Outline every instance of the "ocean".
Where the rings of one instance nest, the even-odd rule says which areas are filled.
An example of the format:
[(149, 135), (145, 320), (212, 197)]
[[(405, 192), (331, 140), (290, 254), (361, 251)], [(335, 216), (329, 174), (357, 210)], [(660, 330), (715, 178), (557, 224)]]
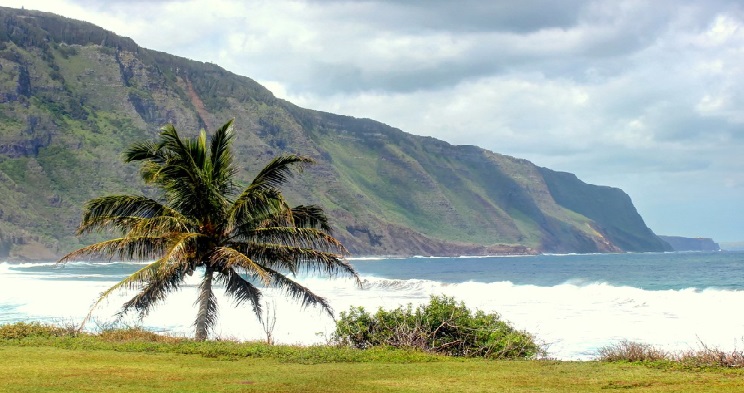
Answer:
[[(371, 258), (350, 260), (364, 281), (361, 289), (351, 279), (302, 276), (296, 279), (329, 300), (337, 315), (352, 306), (363, 306), (369, 310), (426, 303), (431, 295), (447, 295), (465, 303), (469, 308), (498, 313), (517, 328), (530, 332), (547, 345), (551, 356), (563, 360), (588, 360), (594, 357), (598, 348), (625, 339), (647, 343), (669, 350), (699, 349), (701, 344), (726, 350), (744, 348), (744, 313), (739, 311), (744, 304), (744, 252), (717, 252), (713, 253), (655, 253), (551, 255), (495, 257), (427, 258)], [(36, 321), (68, 324), (80, 322), (100, 293), (141, 266), (137, 263), (93, 263), (77, 262), (59, 266), (52, 263), (0, 263), (0, 324), (21, 321)], [(326, 343), (334, 329), (334, 320), (318, 308), (303, 309), (274, 289), (265, 289), (264, 296), (270, 318), (276, 320), (273, 336), (278, 343), (311, 345)], [(123, 323), (175, 335), (193, 335), (198, 273), (141, 322), (131, 315)], [(226, 339), (263, 340), (266, 334), (248, 306), (235, 307), (217, 288), (221, 314), (213, 336)], [(133, 293), (117, 292), (98, 308), (86, 328), (92, 330), (109, 325), (121, 305)]]

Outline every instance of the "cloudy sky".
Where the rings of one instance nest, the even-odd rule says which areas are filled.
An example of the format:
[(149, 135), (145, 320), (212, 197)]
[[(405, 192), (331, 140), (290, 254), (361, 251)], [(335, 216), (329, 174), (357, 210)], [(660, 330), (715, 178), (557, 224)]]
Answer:
[(135, 40), (141, 46), (215, 64), (264, 84), (278, 96), (304, 107), (378, 120), (413, 134), (428, 135), (456, 144), (473, 144), (501, 153), (528, 159), (541, 166), (574, 173), (586, 182), (623, 188), (629, 194), (648, 225), (658, 234), (711, 237), (720, 242), (744, 240), (744, 5), (739, 1), (714, 0), (506, 1), (258, 1), (195, 0), (187, 1), (0, 0), (0, 5), (46, 11), (88, 21)]

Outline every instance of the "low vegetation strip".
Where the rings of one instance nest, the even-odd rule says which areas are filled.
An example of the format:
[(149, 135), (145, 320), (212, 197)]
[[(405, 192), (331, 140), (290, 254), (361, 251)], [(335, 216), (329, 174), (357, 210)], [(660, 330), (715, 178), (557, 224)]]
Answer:
[(727, 351), (700, 343), (699, 350), (692, 349), (684, 351), (666, 351), (648, 344), (626, 340), (622, 340), (617, 343), (600, 348), (597, 355), (597, 360), (608, 362), (634, 362), (658, 366), (662, 365), (675, 368), (744, 368), (744, 351), (734, 349)]
[(380, 347), (365, 351), (347, 347), (317, 345), (311, 346), (271, 345), (261, 342), (239, 342), (228, 340), (205, 341), (161, 335), (135, 327), (106, 329), (96, 334), (79, 332), (74, 328), (22, 322), (0, 326), (0, 347), (53, 347), (61, 349), (84, 351), (106, 351), (160, 353), (166, 354), (197, 355), (207, 358), (232, 360), (243, 358), (253, 358), (268, 359), (289, 363), (311, 364), (336, 362), (343, 363), (384, 361), (391, 363), (429, 362), (446, 361), (445, 357), (413, 350), (394, 350), (390, 348)]
[(527, 392), (600, 392), (631, 389), (638, 392), (725, 392), (744, 391), (744, 369), (728, 367), (660, 367), (657, 361), (632, 361), (621, 358), (611, 361), (566, 362), (546, 360), (512, 361), (445, 356), (415, 350), (386, 347), (373, 347), (363, 350), (348, 346), (330, 345), (309, 347), (273, 345), (260, 342), (204, 341), (159, 335), (138, 328), (106, 329), (96, 334), (78, 333), (75, 329), (34, 323), (17, 323), (0, 326), (0, 392), (267, 392), (485, 392), (494, 391)]
[[(423, 363), (416, 361), (394, 363), (383, 357), (376, 361), (356, 362), (329, 362), (313, 364), (290, 363), (271, 358), (219, 358), (171, 353), (127, 352), (108, 350), (69, 349), (41, 346), (17, 346), (4, 339), (5, 344), (0, 349), (3, 367), (0, 367), (0, 392), (24, 393), (29, 392), (342, 392), (598, 392), (617, 391), (652, 392), (735, 392), (744, 390), (744, 379), (741, 373), (729, 370), (709, 371), (674, 371), (621, 363), (532, 361), (488, 361), (480, 359), (446, 358), (441, 361)], [(219, 344), (215, 342), (207, 342), (202, 345)]]

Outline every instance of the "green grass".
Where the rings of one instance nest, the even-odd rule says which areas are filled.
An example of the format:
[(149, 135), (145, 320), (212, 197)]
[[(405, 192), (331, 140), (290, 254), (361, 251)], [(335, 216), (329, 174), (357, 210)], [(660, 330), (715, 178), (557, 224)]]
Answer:
[(346, 347), (324, 346), (303, 347), (220, 341), (196, 342), (190, 339), (161, 336), (135, 328), (105, 330), (98, 334), (75, 334), (71, 328), (19, 323), (0, 327), (0, 392), (340, 392), (596, 392), (619, 391), (648, 392), (725, 392), (744, 391), (744, 370), (740, 368), (710, 367), (684, 367), (680, 363), (664, 362), (632, 363), (628, 362), (494, 361), (476, 358), (454, 358), (412, 351), (378, 348), (359, 350)]
[(433, 362), (390, 362), (383, 359), (363, 362), (331, 362), (308, 364), (269, 357), (226, 358), (152, 352), (125, 352), (113, 350), (73, 350), (51, 347), (6, 346), (0, 346), (0, 355), (3, 365), (0, 369), (0, 392), (270, 392), (587, 392), (627, 391), (642, 392), (731, 392), (744, 390), (744, 374), (733, 371), (672, 371), (631, 364), (584, 362), (445, 360)]

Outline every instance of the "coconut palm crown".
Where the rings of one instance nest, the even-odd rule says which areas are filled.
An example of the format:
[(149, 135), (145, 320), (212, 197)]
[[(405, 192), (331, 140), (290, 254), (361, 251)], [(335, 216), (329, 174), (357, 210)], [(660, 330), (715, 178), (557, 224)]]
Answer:
[(304, 307), (310, 305), (320, 306), (332, 316), (332, 310), (327, 301), (293, 279), (298, 272), (306, 271), (334, 276), (341, 274), (351, 276), (359, 285), (359, 277), (343, 256), (348, 253), (341, 243), (332, 236), (327, 217), (321, 208), (315, 205), (290, 207), (280, 190), (294, 172), (313, 160), (299, 155), (282, 155), (275, 158), (259, 172), (251, 184), (240, 192), (233, 180), (236, 172), (230, 147), (233, 138), (232, 119), (217, 130), (208, 143), (205, 130), (196, 139), (181, 138), (172, 124), (163, 127), (158, 140), (135, 143), (124, 154), (124, 162), (140, 162), (142, 179), (162, 193), (159, 199), (135, 195), (115, 195), (96, 198), (86, 202), (78, 234), (107, 230), (116, 232), (119, 237), (82, 248), (63, 257), (59, 263), (93, 257), (107, 257), (112, 259), (150, 261), (147, 265), (102, 293), (91, 309), (83, 325), (103, 299), (119, 289), (136, 289), (137, 293), (123, 305), (120, 315), (136, 310), (142, 319), (157, 304), (182, 285), (186, 277), (196, 272), (202, 275), (196, 304), (195, 337), (204, 341), (215, 324), (218, 310), (214, 289), (218, 284), (238, 304), (249, 303), (257, 317), (261, 318), (261, 287), (278, 287)]

